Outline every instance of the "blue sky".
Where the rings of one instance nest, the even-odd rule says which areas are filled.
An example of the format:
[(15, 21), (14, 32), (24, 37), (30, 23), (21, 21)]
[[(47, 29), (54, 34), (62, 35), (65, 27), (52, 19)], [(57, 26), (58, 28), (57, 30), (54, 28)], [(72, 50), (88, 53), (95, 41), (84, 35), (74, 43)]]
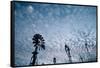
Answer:
[[(68, 5), (49, 4), (37, 3), (31, 3), (15, 2), (15, 8), (14, 12), (15, 18), (15, 64), (18, 66), (25, 65), (29, 65), (30, 61), (30, 59), (32, 55), (31, 53), (34, 49), (32, 42), (32, 38), (34, 34), (38, 33), (42, 35), (44, 37), (45, 41), (46, 50), (40, 51), (38, 57), (38, 64), (43, 64), (41, 63), (49, 64), (53, 64), (53, 58), (56, 57), (57, 61), (57, 63), (68, 63), (68, 56), (67, 58), (66, 53), (64, 50), (64, 44), (66, 43), (70, 45), (72, 58), (73, 62), (80, 62), (79, 57), (79, 55), (80, 53), (84, 55), (85, 51), (83, 51), (84, 49), (82, 44), (74, 45), (70, 44), (73, 42), (67, 40), (73, 39), (74, 40), (78, 37), (80, 38), (78, 31), (82, 31), (87, 33), (90, 32), (92, 33), (89, 36), (90, 40), (92, 38), (96, 38), (96, 7), (86, 6)], [(96, 58), (95, 55), (96, 49), (90, 49), (90, 53)], [(84, 59), (84, 63), (86, 60), (87, 59)]]

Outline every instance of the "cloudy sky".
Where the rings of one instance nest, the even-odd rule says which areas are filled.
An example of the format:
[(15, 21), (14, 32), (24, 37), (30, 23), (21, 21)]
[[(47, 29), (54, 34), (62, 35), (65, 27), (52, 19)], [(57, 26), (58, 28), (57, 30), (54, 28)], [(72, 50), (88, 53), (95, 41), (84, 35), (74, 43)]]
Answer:
[[(19, 2), (15, 2), (14, 4), (15, 10), (14, 8), (15, 22), (12, 23), (15, 23), (15, 62), (16, 66), (30, 65), (29, 64), (31, 59), (32, 53), (33, 50), (34, 52), (34, 48), (32, 42), (32, 37), (35, 36), (33, 35), (38, 33), (40, 34), (44, 37), (45, 41), (46, 50), (43, 50), (39, 52), (38, 57), (38, 63), (39, 65), (43, 63), (46, 64), (53, 64), (53, 58), (56, 57), (57, 61), (57, 63), (68, 63), (68, 56), (67, 56), (65, 51), (64, 48), (65, 42), (67, 45), (68, 43), (71, 50), (72, 60), (74, 62), (80, 62), (79, 56), (80, 52), (83, 56), (85, 52), (83, 51), (84, 49), (82, 45), (74, 45), (69, 43), (71, 43), (70, 39), (76, 39), (78, 36), (78, 31), (91, 32), (90, 38), (95, 37), (96, 37), (96, 7), (89, 6), (85, 6), (69, 5), (65, 5), (59, 4), (61, 5), (56, 4), (52, 4), (34, 3), (29, 3)], [(91, 49), (90, 52), (92, 55), (96, 55), (95, 54), (96, 50)], [(93, 57), (97, 58), (95, 56)]]

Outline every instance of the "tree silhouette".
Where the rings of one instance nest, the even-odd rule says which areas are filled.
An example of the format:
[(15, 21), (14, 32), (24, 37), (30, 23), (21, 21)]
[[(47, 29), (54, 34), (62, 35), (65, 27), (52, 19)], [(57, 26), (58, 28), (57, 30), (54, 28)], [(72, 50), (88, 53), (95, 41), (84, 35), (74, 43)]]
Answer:
[(30, 65), (34, 65), (33, 66), (37, 64), (36, 59), (37, 61), (37, 55), (39, 52), (37, 51), (43, 50), (41, 49), (45, 50), (45, 44), (44, 46), (45, 42), (43, 41), (45, 41), (43, 37), (41, 37), (43, 36), (39, 34), (35, 34), (32, 39), (33, 41), (33, 42), (35, 49), (32, 53), (33, 55), (32, 54)]
[(72, 61), (71, 57), (70, 50), (69, 46), (65, 44), (65, 50), (67, 55), (69, 59), (70, 64)]

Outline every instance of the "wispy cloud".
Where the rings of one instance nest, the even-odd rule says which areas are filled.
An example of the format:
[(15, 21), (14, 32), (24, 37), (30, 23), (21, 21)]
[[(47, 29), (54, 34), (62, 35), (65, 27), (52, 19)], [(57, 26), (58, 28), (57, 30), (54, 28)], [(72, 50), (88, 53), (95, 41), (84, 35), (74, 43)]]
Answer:
[[(24, 3), (16, 2), (15, 7), (15, 61), (16, 59), (15, 64), (18, 66), (23, 65), (27, 65), (28, 63), (26, 62), (30, 62), (30, 58), (32, 55), (32, 53), (31, 53), (34, 49), (32, 42), (32, 38), (34, 34), (39, 33), (44, 36), (45, 42), (46, 50), (39, 52), (38, 59), (38, 63), (41, 64), (43, 63), (48, 64), (52, 64), (53, 62), (53, 58), (56, 57), (57, 59), (57, 63), (68, 63), (68, 58), (64, 49), (65, 42), (67, 43), (68, 42), (70, 43), (71, 53), (73, 62), (80, 62), (78, 54), (81, 53), (84, 55), (82, 52), (83, 49), (84, 51), (84, 47), (82, 50), (82, 44), (78, 46), (74, 45), (72, 45), (70, 41), (65, 41), (71, 39), (74, 39), (78, 36), (74, 36), (74, 34), (78, 35), (77, 31), (79, 30), (83, 31), (85, 30), (88, 32), (91, 26), (94, 26), (90, 29), (95, 33), (96, 33), (96, 8), (94, 7), (84, 6), (66, 5), (48, 4), (30, 3)], [(93, 54), (94, 55), (96, 50), (94, 49), (95, 51), (91, 50), (91, 51)], [(90, 36), (94, 35), (95, 37), (95, 34), (93, 34)]]

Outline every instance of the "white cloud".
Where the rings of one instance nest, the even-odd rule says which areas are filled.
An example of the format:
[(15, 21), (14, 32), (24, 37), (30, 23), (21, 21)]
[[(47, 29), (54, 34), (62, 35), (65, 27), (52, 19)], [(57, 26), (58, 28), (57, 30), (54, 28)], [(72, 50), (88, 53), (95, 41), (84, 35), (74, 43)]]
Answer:
[(31, 13), (32, 13), (34, 9), (30, 4), (27, 9), (28, 12)]

